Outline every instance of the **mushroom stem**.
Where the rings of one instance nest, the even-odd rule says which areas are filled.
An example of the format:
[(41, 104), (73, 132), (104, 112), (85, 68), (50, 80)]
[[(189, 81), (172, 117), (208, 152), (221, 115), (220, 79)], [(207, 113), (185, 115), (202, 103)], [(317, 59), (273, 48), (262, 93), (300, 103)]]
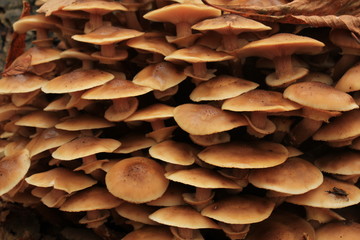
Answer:
[(227, 34), (222, 36), (222, 44), (224, 49), (228, 51), (230, 51), (234, 50), (238, 48), (238, 40), (237, 35), (231, 34)]
[(93, 65), (94, 65), (92, 60), (82, 60), (82, 69), (87, 70), (93, 69)]
[(321, 127), (322, 123), (322, 121), (313, 120), (311, 119), (305, 118), (300, 122), (292, 129), (291, 130), (291, 136), (293, 143), (295, 146), (299, 145), (305, 141), (309, 138)]
[(195, 232), (191, 229), (185, 228), (178, 228), (178, 233), (181, 238), (186, 239), (193, 239), (193, 232)]
[(40, 40), (47, 39), (48, 37), (47, 30), (42, 28), (37, 28), (36, 31), (36, 40)]
[(105, 57), (114, 57), (115, 55), (115, 44), (108, 44), (106, 45), (101, 45), (101, 55)]
[(96, 14), (90, 14), (89, 23), (89, 32), (91, 32), (96, 29), (102, 26), (103, 24), (103, 19), (102, 15)]
[(359, 57), (359, 56), (347, 54), (344, 54), (336, 64), (335, 64), (333, 72), (333, 78), (335, 81), (341, 78), (344, 73), (358, 61)]
[(287, 77), (285, 76), (290, 76), (293, 72), (293, 67), (291, 57), (291, 55), (286, 55), (284, 56), (279, 56), (274, 58), (273, 61), (275, 66), (276, 74), (277, 79), (281, 79)]
[(265, 112), (253, 111), (255, 112), (251, 112), (250, 119), (254, 126), (259, 127), (257, 128), (264, 129), (266, 127), (267, 115), (267, 113)]
[(153, 53), (152, 58), (152, 63), (159, 63), (163, 61), (164, 61), (164, 56), (158, 53)]
[(97, 161), (97, 159), (95, 155), (93, 154), (94, 155), (87, 156), (82, 158), (83, 164), (87, 164), (92, 162)]
[(135, 11), (128, 11), (124, 13), (126, 14), (125, 15), (128, 28), (137, 30), (142, 31), (143, 29), (139, 21)]
[(201, 78), (202, 77), (206, 76), (207, 71), (206, 62), (197, 62), (192, 64), (194, 76)]
[(113, 106), (116, 112), (124, 112), (129, 111), (127, 110), (131, 107), (130, 106), (129, 102), (127, 98), (117, 98), (119, 99), (115, 99), (111, 100), (113, 101)]
[(165, 127), (165, 124), (163, 120), (154, 120), (156, 121), (152, 121), (151, 124), (152, 128), (154, 131)]
[(210, 198), (212, 194), (212, 189), (202, 188), (198, 187), (196, 188), (195, 199), (200, 201), (202, 200), (205, 200)]
[(181, 22), (176, 24), (176, 29), (177, 37), (183, 37), (190, 36), (192, 33), (191, 26), (192, 25), (186, 22)]
[(98, 210), (94, 210), (90, 211), (87, 211), (86, 213), (87, 217), (89, 220), (96, 219), (100, 218), (101, 216), (101, 212)]
[(231, 224), (230, 227), (234, 232), (239, 232), (246, 231), (247, 227), (247, 225), (245, 224)]

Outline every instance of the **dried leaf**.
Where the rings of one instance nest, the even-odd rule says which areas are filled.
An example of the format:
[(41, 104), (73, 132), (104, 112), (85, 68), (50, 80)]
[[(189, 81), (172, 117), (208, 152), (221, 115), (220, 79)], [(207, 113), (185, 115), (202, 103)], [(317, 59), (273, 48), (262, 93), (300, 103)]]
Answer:
[[(12, 41), (6, 59), (5, 72), (6, 72), (8, 67), (12, 64), (14, 60), (24, 52), (25, 48), (25, 39), (26, 33), (22, 34), (19, 34), (15, 32), (14, 31)], [(30, 6), (29, 2), (23, 1), (23, 9), (20, 18), (30, 15)]]
[(77, 1), (78, 0), (49, 0), (43, 4), (37, 11), (39, 13), (45, 13), (46, 16), (50, 16), (53, 12), (60, 10), (65, 7)]
[(317, 27), (327, 27), (347, 29), (359, 36), (360, 36), (360, 0), (295, 0), (289, 3), (264, 7), (264, 6), (244, 4), (246, 5), (217, 5), (213, 4), (213, 0), (201, 0), (206, 4), (222, 10), (240, 15), (249, 18), (261, 21), (275, 22), (297, 24), (305, 24)]
[(22, 74), (26, 72), (30, 69), (32, 56), (31, 54), (24, 54), (26, 55), (22, 55), (15, 59), (11, 65), (5, 69), (3, 73), (2, 74), (3, 77), (15, 75)]

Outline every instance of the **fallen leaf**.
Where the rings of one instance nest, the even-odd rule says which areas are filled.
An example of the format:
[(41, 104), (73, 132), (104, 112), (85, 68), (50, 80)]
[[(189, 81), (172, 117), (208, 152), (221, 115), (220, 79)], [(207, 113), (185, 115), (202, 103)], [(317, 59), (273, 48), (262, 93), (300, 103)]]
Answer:
[(45, 13), (46, 16), (50, 16), (53, 12), (60, 10), (66, 6), (70, 5), (75, 2), (77, 2), (77, 0), (49, 0), (43, 4), (37, 11), (39, 13)]
[(15, 59), (13, 62), (10, 66), (6, 68), (2, 74), (3, 77), (15, 75), (22, 74), (26, 72), (30, 69), (32, 56), (31, 54), (24, 54), (26, 55), (22, 55)]

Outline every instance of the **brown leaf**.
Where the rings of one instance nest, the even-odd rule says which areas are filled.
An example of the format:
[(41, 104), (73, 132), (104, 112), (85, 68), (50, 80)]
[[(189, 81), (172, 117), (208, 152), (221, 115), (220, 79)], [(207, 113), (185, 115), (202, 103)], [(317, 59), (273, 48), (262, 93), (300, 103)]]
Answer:
[(3, 77), (15, 75), (22, 74), (28, 71), (30, 68), (32, 56), (31, 54), (24, 54), (26, 55), (22, 55), (15, 59), (13, 62), (10, 66), (6, 68), (2, 74)]
[(289, 3), (264, 7), (264, 6), (245, 4), (247, 5), (217, 5), (213, 4), (213, 0), (201, 0), (206, 4), (222, 10), (240, 15), (249, 18), (261, 21), (275, 22), (295, 24), (305, 24), (317, 27), (327, 27), (347, 29), (360, 36), (360, 0), (295, 0)]
[(49, 0), (43, 4), (37, 11), (39, 13), (45, 13), (46, 16), (50, 16), (53, 12), (60, 10), (66, 6), (70, 5), (75, 2), (77, 2), (77, 0)]
[[(12, 65), (13, 61), (24, 52), (25, 48), (25, 39), (26, 33), (22, 34), (19, 34), (15, 32), (14, 31), (12, 41), (6, 59), (5, 71), (3, 72), (6, 72), (8, 67)], [(20, 18), (30, 15), (30, 6), (29, 2), (23, 1), (23, 9)]]

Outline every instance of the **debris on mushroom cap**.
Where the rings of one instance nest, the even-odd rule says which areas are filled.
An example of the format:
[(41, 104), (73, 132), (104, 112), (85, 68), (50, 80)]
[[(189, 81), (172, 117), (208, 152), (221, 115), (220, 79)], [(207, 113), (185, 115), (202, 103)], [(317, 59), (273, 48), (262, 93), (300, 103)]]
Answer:
[[(106, 185), (111, 194), (117, 197), (133, 203), (143, 203), (151, 201), (161, 197), (164, 192), (165, 192), (169, 182), (164, 176), (165, 171), (162, 165), (151, 159), (143, 157), (131, 157), (133, 158), (122, 159), (117, 163), (107, 172), (105, 180), (106, 180)], [(123, 186), (120, 189), (119, 186)]]

